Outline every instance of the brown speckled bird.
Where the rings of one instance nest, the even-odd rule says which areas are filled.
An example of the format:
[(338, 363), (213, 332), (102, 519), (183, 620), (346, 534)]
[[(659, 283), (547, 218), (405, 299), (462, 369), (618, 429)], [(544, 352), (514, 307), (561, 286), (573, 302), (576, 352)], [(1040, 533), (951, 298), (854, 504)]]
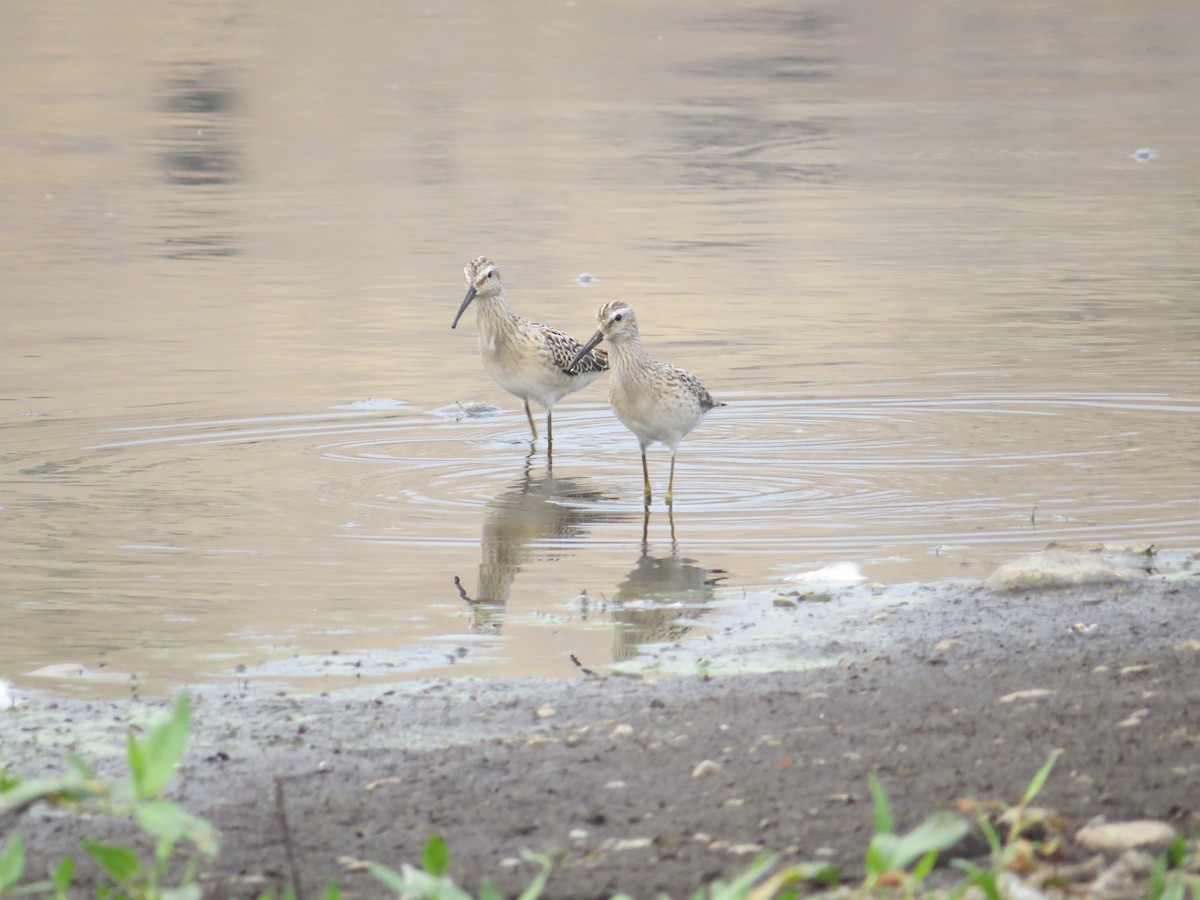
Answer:
[(534, 441), (539, 435), (528, 402), (535, 400), (547, 409), (547, 445), (553, 447), (552, 407), (561, 398), (588, 385), (608, 368), (607, 354), (602, 350), (580, 352), (581, 344), (571, 336), (548, 326), (530, 321), (513, 313), (509, 308), (496, 264), (484, 256), (465, 264), (464, 273), (468, 289), (451, 327), (455, 328), (466, 309), (474, 300), (479, 334), (480, 352), (485, 369), (493, 380), (507, 391), (522, 399)]
[(672, 504), (676, 452), (681, 439), (693, 430), (710, 410), (727, 404), (715, 400), (689, 371), (651, 358), (643, 347), (634, 310), (623, 301), (611, 301), (600, 308), (597, 317), (600, 327), (593, 337), (579, 350), (571, 364), (586, 357), (603, 340), (607, 340), (612, 373), (609, 397), (610, 406), (617, 417), (637, 438), (641, 447), (645, 502), (650, 504), (651, 488), (647, 467), (646, 448), (657, 441), (672, 449), (670, 476), (665, 498), (668, 506)]

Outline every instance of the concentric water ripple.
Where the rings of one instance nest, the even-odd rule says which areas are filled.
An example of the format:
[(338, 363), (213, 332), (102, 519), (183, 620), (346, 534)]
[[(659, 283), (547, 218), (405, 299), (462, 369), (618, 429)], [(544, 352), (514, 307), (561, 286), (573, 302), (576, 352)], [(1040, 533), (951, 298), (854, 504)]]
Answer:
[(637, 443), (602, 404), (567, 404), (556, 411), (553, 464), (542, 442), (532, 448), (520, 409), (460, 420), (396, 403), (302, 414), (131, 423), (44, 418), (0, 428), (0, 504), (8, 527), (0, 538), (13, 605), (0, 649), (12, 665), (44, 658), (46, 646), (65, 659), (101, 644), (111, 647), (107, 672), (144, 671), (178, 681), (243, 665), (263, 676), (294, 668), (312, 673), (314, 654), (342, 644), (364, 655), (380, 678), (470, 661), (472, 672), (559, 673), (567, 650), (624, 658), (639, 642), (676, 638), (691, 627), (687, 603), (705, 604), (716, 588), (764, 589), (795, 573), (838, 562), (856, 562), (877, 580), (906, 581), (988, 573), (993, 565), (1052, 542), (1143, 542), (1180, 547), (1200, 545), (1200, 513), (1194, 464), (1200, 405), (1152, 395), (1043, 394), (808, 399), (731, 395), (680, 446), (673, 513), (662, 505), (670, 455), (660, 447), (650, 451), (655, 503), (645, 516)]
[[(1017, 545), (1049, 539), (1194, 539), (1200, 530), (1200, 512), (1190, 484), (1200, 405), (1159, 396), (1078, 394), (964, 395), (945, 397), (868, 397), (823, 401), (735, 396), (708, 417), (679, 448), (674, 516), (677, 539), (691, 549), (777, 554), (782, 551), (832, 551), (861, 558), (907, 556), (950, 545)], [(514, 409), (486, 418), (454, 421), (397, 404), (391, 408), (118, 426), (78, 450), (76, 459), (28, 451), (26, 464), (61, 483), (74, 477), (113, 492), (140, 477), (156, 485), (142, 500), (176, 505), (190, 469), (212, 460), (221, 473), (188, 491), (191, 514), (226, 513), (242, 504), (288, 513), (289, 500), (304, 492), (354, 513), (338, 531), (341, 537), (416, 545), (477, 543), (481, 513), (495, 517), (535, 496), (589, 524), (588, 544), (626, 546), (642, 519), (641, 475), (636, 441), (602, 406), (564, 406), (557, 412), (554, 463), (548, 466), (542, 442), (531, 450), (524, 418)], [(664, 448), (651, 448), (651, 478), (658, 496), (651, 512), (651, 534), (666, 534), (669, 524), (661, 503), (670, 455)], [(579, 534), (549, 532), (524, 537), (548, 546), (578, 542)]]
[[(826, 550), (867, 558), (928, 552), (949, 545), (1010, 545), (1054, 539), (1192, 539), (1200, 523), (1196, 499), (1185, 488), (1200, 406), (1149, 395), (1027, 395), (914, 398), (861, 398), (828, 402), (733, 396), (728, 408), (715, 410), (681, 446), (677, 469), (675, 518), (679, 540), (694, 550), (737, 548), (741, 553)], [(525, 459), (527, 440), (523, 417), (514, 414), (458, 424), (455, 447), (447, 452), (444, 434), (373, 438), (322, 444), (322, 454), (339, 462), (386, 462), (403, 469), (426, 469), (431, 477), (404, 499), (428, 511), (487, 507), (547, 469), (540, 448)], [(594, 496), (585, 499), (566, 489), (553, 501), (628, 522), (641, 517), (641, 476), (636, 442), (603, 408), (568, 408), (558, 411), (553, 475), (586, 479)], [(660, 495), (665, 487), (669, 454), (659, 447), (651, 450), (651, 477)], [(602, 527), (589, 542), (626, 544), (628, 528)], [(419, 517), (409, 532), (392, 526), (386, 535), (358, 534), (388, 540), (421, 539)]]

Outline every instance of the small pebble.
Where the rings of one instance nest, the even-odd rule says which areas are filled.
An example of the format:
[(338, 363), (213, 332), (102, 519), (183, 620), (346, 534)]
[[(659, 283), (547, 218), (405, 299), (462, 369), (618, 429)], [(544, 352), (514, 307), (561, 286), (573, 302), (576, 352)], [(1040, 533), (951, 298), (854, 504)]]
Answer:
[(1119, 677), (1135, 677), (1149, 674), (1157, 669), (1157, 665), (1153, 664), (1139, 664), (1126, 666), (1119, 670)]
[(536, 713), (537, 718), (544, 719), (552, 717), (557, 714), (555, 709), (549, 706), (545, 706), (538, 709)]
[(720, 763), (712, 760), (704, 760), (693, 769), (692, 774), (692, 778), (700, 778), (719, 773), (724, 770)]
[(1118, 723), (1116, 727), (1122, 729), (1135, 727), (1139, 726), (1150, 712), (1150, 708), (1141, 708), (1132, 713), (1126, 718)]
[(1155, 820), (1131, 820), (1133, 821), (1107, 823), (1083, 826), (1075, 835), (1075, 842), (1080, 846), (1095, 852), (1115, 852), (1133, 849), (1146, 849), (1165, 848), (1175, 841), (1176, 831), (1170, 824)]
[(621, 839), (613, 842), (611, 846), (613, 850), (618, 850), (643, 849), (652, 845), (652, 840), (649, 838), (631, 838), (627, 839)]
[(1016, 691), (1001, 697), (997, 702), (1002, 703), (1012, 703), (1021, 701), (1042, 699), (1046, 697), (1053, 696), (1056, 692), (1052, 690), (1042, 689), (1027, 689), (1029, 690)]

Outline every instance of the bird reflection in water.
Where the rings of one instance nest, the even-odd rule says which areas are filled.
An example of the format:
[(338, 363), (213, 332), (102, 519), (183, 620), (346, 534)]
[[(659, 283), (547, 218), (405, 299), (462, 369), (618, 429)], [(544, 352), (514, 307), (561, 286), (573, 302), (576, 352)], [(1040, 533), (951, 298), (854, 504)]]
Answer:
[(671, 548), (669, 553), (651, 554), (647, 536), (649, 511), (647, 507), (643, 525), (643, 537), (640, 555), (634, 567), (618, 586), (614, 596), (613, 620), (617, 625), (614, 634), (613, 657), (617, 661), (637, 656), (642, 645), (676, 641), (692, 630), (694, 621), (704, 614), (716, 588), (728, 575), (727, 570), (703, 568), (693, 559), (681, 555), (676, 541), (673, 514), (671, 518)]
[[(563, 554), (561, 542), (580, 538), (591, 524), (628, 518), (628, 514), (604, 508), (603, 500), (612, 498), (585, 480), (554, 477), (552, 467), (536, 475), (533, 470), (533, 451), (526, 458), (523, 474), (488, 503), (483, 517), (480, 563), (475, 595), (468, 594), (459, 577), (453, 579), (460, 598), (470, 607), (472, 631), (497, 632), (502, 626), (504, 610), (516, 576), (531, 559), (554, 559)], [(551, 546), (538, 546), (547, 541)]]

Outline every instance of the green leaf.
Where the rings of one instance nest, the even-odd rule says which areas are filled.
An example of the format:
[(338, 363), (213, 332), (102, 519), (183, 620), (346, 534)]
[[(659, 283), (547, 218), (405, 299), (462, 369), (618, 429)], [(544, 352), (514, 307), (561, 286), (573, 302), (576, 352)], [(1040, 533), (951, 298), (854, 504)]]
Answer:
[(1044, 786), (1058, 758), (1063, 753), (1062, 749), (1055, 749), (1050, 755), (1047, 761), (1033, 778), (1027, 787), (1019, 803), (1023, 807), (1028, 805), (1040, 792)]
[(931, 851), (936, 852), (944, 851), (959, 841), (970, 830), (967, 822), (957, 815), (943, 810), (931, 814), (926, 820), (911, 831), (899, 837), (893, 849), (890, 860), (890, 867), (894, 869), (906, 869), (911, 862)]
[(983, 893), (986, 900), (1004, 900), (997, 882), (997, 873), (989, 869), (984, 869), (971, 862), (961, 859), (957, 859), (952, 862), (953, 866), (962, 870), (967, 874), (967, 881), (959, 885), (950, 893), (949, 900), (960, 900), (973, 886)]
[(1178, 835), (1167, 852), (1170, 862), (1173, 867), (1180, 868), (1184, 867), (1187, 862), (1189, 853), (1189, 847), (1187, 839), (1182, 835)]
[(1001, 890), (998, 879), (998, 875), (995, 871), (987, 870), (980, 870), (979, 874), (972, 879), (972, 883), (983, 892), (987, 900), (1004, 900), (1004, 895)]
[(504, 895), (489, 881), (485, 880), (480, 887), (479, 891), (478, 900), (504, 900)]
[[(176, 701), (168, 718), (155, 726), (140, 744), (130, 735), (130, 760), (137, 798), (148, 799), (158, 795), (173, 775), (182, 757), (186, 746), (190, 724), (190, 704), (188, 696), (185, 692)], [(140, 771), (134, 765), (134, 750), (135, 746), (141, 757)]]
[(728, 884), (718, 879), (709, 884), (707, 894), (710, 900), (734, 900), (745, 897), (756, 881), (776, 864), (778, 857), (765, 854), (759, 854), (746, 870), (736, 876)]
[(135, 806), (134, 817), (143, 830), (160, 841), (173, 845), (184, 839), (188, 840), (205, 856), (217, 856), (218, 842), (211, 823), (188, 812), (177, 804), (164, 800), (147, 800)]
[(368, 863), (368, 869), (374, 877), (399, 896), (407, 898), (435, 898), (435, 900), (473, 900), (470, 895), (455, 885), (448, 878), (433, 875), (426, 871), (404, 863), (399, 873), (384, 866), (374, 863)]
[(519, 900), (537, 900), (543, 892), (553, 865), (552, 860), (547, 856), (522, 849), (520, 854), (524, 860), (540, 866), (540, 870), (533, 880), (519, 896)]
[(185, 837), (194, 818), (174, 802), (163, 800), (150, 800), (139, 803), (134, 810), (134, 817), (143, 830), (155, 838), (173, 843)]
[(128, 848), (85, 840), (83, 844), (85, 849), (92, 858), (109, 876), (116, 883), (123, 884), (140, 871), (141, 867), (140, 861), (134, 852)]
[(20, 833), (16, 832), (0, 852), (0, 893), (17, 884), (23, 874), (25, 863), (25, 855), (23, 838)]
[(144, 754), (141, 746), (133, 734), (129, 731), (126, 742), (126, 754), (135, 796), (139, 798), (143, 796), (143, 786), (146, 776), (146, 768)]
[(323, 900), (341, 900), (341, 896), (339, 884), (335, 879), (331, 879), (327, 884), (323, 896)]
[(65, 898), (68, 890), (73, 882), (75, 863), (74, 857), (66, 855), (50, 873), (51, 881), (57, 897)]
[(1156, 859), (1150, 874), (1148, 896), (1150, 898), (1159, 898), (1163, 895), (1168, 867), (1168, 859), (1166, 853), (1159, 855)]
[(406, 889), (405, 880), (401, 874), (392, 869), (377, 863), (368, 863), (368, 869), (374, 877), (397, 895), (403, 894)]
[(824, 862), (805, 862), (785, 868), (746, 892), (743, 896), (745, 900), (785, 900), (785, 898), (797, 896), (797, 891), (790, 889), (791, 885), (816, 882), (829, 886), (837, 886), (840, 882), (841, 874), (832, 864)]
[(842, 877), (839, 869), (831, 863), (816, 861), (806, 861), (788, 867), (775, 874), (752, 892), (750, 897), (776, 897), (779, 889), (792, 884), (813, 883), (834, 887), (839, 885)]
[(81, 757), (71, 752), (67, 757), (68, 762), (72, 770), (79, 774), (84, 780), (92, 780), (96, 777), (90, 765)]
[(865, 857), (865, 867), (868, 874), (877, 877), (884, 874), (892, 869), (892, 861), (895, 855), (895, 850), (898, 840), (895, 835), (886, 833), (876, 833), (870, 841)]
[(982, 812), (977, 815), (977, 822), (989, 846), (989, 850), (995, 859), (1001, 854), (1003, 846), (1001, 837), (997, 829)]
[(0, 794), (0, 814), (19, 809), (39, 800), (56, 801), (82, 801), (103, 793), (107, 787), (102, 783), (83, 783), (76, 776), (67, 775), (58, 777), (33, 779), (15, 784), (7, 790)]
[(931, 850), (924, 854), (913, 869), (912, 876), (914, 887), (923, 882), (935, 865), (938, 855), (937, 851)]
[(873, 799), (873, 826), (875, 834), (893, 834), (895, 830), (890, 808), (889, 798), (874, 769), (868, 773), (869, 788)]
[(422, 861), (422, 865), (425, 871), (436, 876), (444, 875), (449, 870), (450, 857), (449, 850), (440, 835), (435, 833), (430, 835), (424, 850)]
[[(192, 855), (188, 860), (182, 877), (180, 881), (180, 885), (191, 885), (195, 882), (198, 863), (196, 858)], [(160, 874), (165, 874), (165, 871)]]

